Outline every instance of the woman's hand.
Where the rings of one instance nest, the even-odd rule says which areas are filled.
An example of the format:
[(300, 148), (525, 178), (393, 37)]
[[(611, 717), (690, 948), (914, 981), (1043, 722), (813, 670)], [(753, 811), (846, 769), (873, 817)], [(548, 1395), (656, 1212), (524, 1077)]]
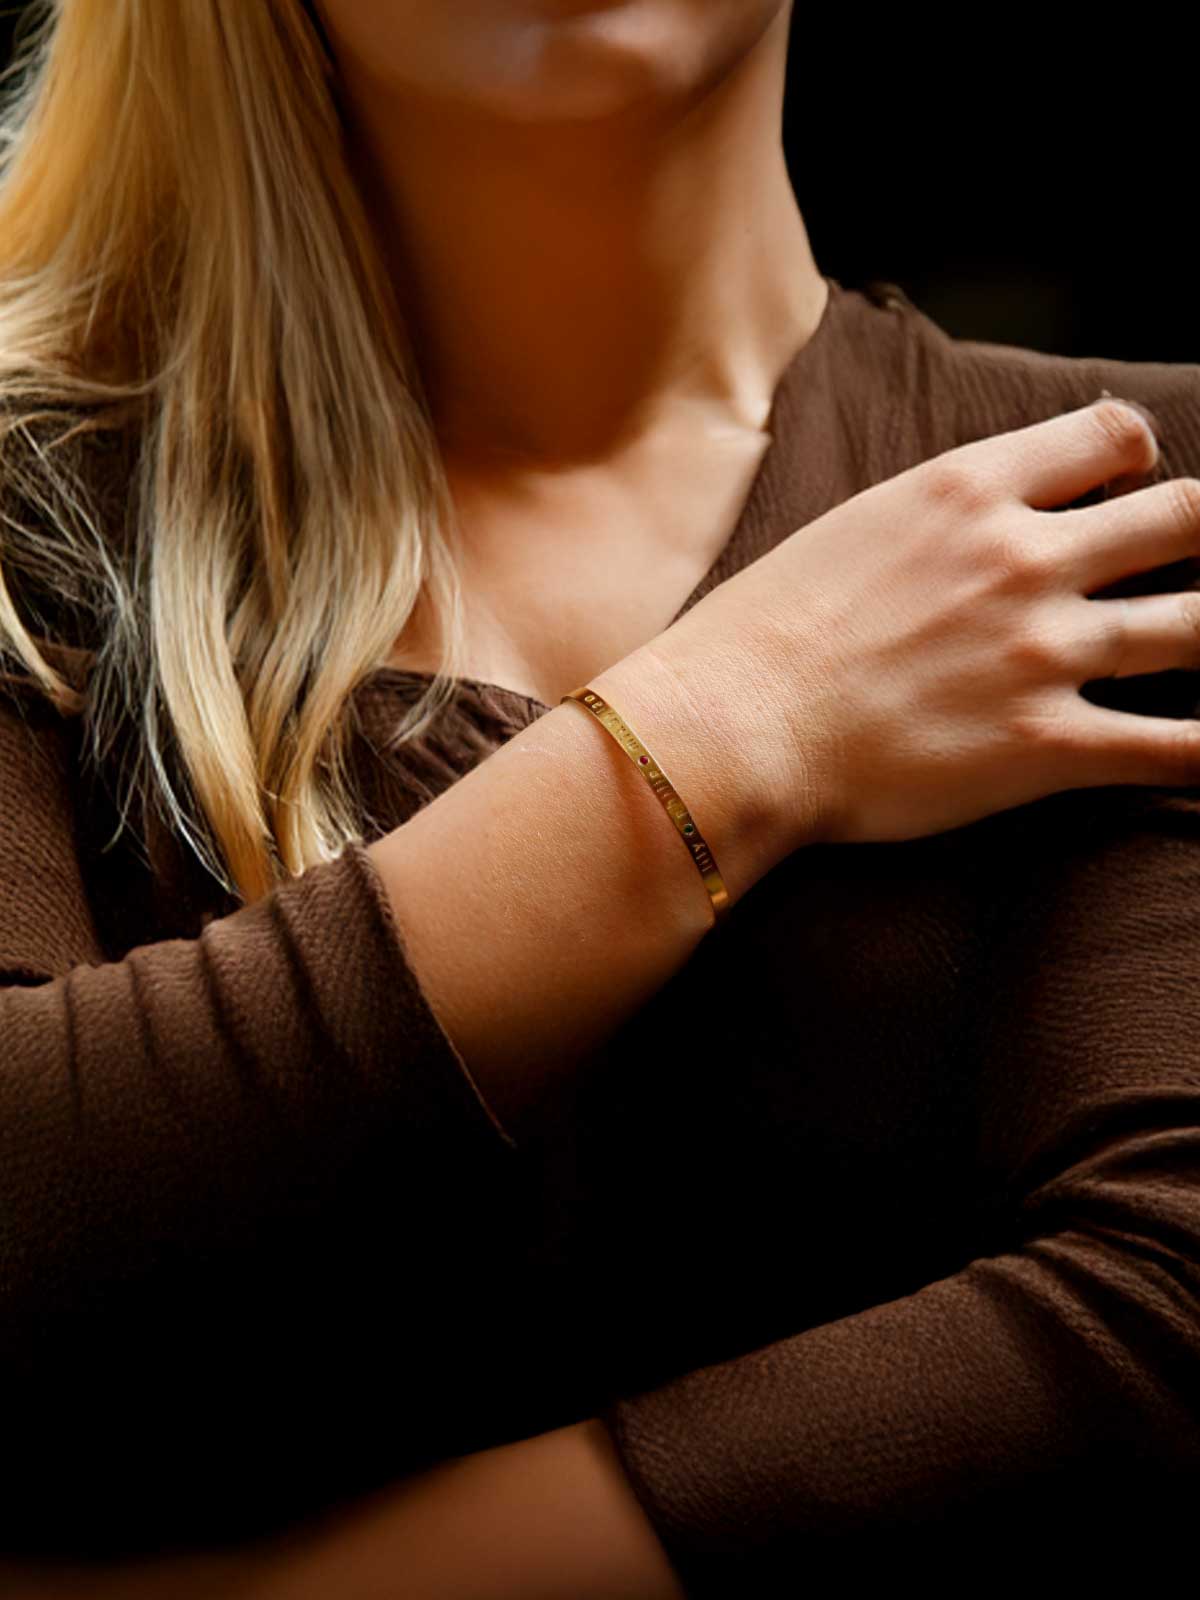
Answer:
[(1064, 789), (1113, 784), (1187, 785), (1200, 781), (1200, 726), (1194, 721), (1150, 717), (1093, 706), (1077, 692), (1088, 680), (1200, 665), (1200, 593), (1091, 601), (1086, 595), (1129, 575), (1180, 560), (1200, 551), (1200, 480), (1179, 477), (1090, 507), (1048, 513), (1101, 485), (1153, 470), (1158, 445), (1137, 410), (1107, 398), (1066, 415), (956, 448), (867, 489), (800, 530), (706, 596), (646, 647), (690, 682), (697, 670), (733, 704), (743, 751), (769, 785), (779, 826), (766, 867), (806, 842), (904, 839), (935, 833)]

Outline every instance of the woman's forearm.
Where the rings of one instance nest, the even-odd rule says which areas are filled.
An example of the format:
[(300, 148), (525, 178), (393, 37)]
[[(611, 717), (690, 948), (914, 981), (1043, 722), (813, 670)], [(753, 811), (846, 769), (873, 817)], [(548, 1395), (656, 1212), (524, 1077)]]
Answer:
[(92, 1570), (60, 1568), (57, 1573), (0, 1565), (0, 1579), (10, 1600), (342, 1600), (684, 1600), (685, 1591), (636, 1498), (604, 1424), (592, 1419), (531, 1438), (447, 1461), (388, 1488), (321, 1523), (257, 1547)]
[[(403, 825), (368, 847), (386, 885), (412, 966), (433, 1009), (494, 1111), (517, 1139), (548, 1075), (565, 1072), (634, 1013), (682, 966), (712, 923), (704, 884), (668, 815), (625, 753), (585, 708), (568, 702), (543, 714)], [(747, 891), (777, 856), (774, 825), (760, 780), (739, 750), (737, 732), (724, 718), (720, 683), (690, 672), (686, 685), (656, 652), (644, 648), (591, 680), (646, 743), (684, 800), (710, 845), (733, 902)]]
[(378, 1494), (342, 1518), (275, 1550), (251, 1572), (240, 1600), (419, 1600), (682, 1600), (685, 1592), (626, 1477), (606, 1427), (595, 1419), (449, 1461)]

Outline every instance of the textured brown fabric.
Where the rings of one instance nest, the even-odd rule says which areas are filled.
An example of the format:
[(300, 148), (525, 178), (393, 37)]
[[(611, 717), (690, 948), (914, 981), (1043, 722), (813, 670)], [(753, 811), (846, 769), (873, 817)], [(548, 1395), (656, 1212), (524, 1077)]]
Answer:
[[(226, 905), (169, 840), (149, 867), (126, 848), (101, 852), (112, 823), (102, 788), (84, 785), (71, 728), (48, 713), (0, 707), (0, 1333), (8, 1378), (0, 1547), (118, 1550), (225, 1540), (285, 1523), (439, 1458), (600, 1412), (690, 1593), (793, 1593), (828, 1560), (837, 1575), (1024, 1576), (1034, 1535), (1054, 1539), (1071, 1576), (1190, 1547), (1200, 1467), (1200, 808), (1194, 791), (1107, 788), (1059, 795), (926, 840), (803, 849), (758, 884), (547, 1115), (545, 1136), (516, 1148), (488, 1112), (410, 971), (383, 887), (361, 845), (242, 910)], [(1108, 390), (1150, 405), (1164, 432), (1159, 477), (1200, 474), (1200, 366), (1060, 357), (949, 338), (890, 284), (850, 290), (833, 279), (826, 318), (783, 375), (770, 423), (774, 439), (728, 546), (683, 607), (836, 503), (946, 448), (1070, 410)], [(548, 707), (502, 687), (470, 682), (419, 751), (388, 742), (419, 677), (381, 670), (355, 695), (356, 751), (369, 801), (363, 842), (399, 824)], [(1097, 703), (1179, 717), (1200, 712), (1200, 675), (1177, 672), (1086, 687)], [(1192, 562), (1106, 590), (1132, 594), (1194, 583)]]

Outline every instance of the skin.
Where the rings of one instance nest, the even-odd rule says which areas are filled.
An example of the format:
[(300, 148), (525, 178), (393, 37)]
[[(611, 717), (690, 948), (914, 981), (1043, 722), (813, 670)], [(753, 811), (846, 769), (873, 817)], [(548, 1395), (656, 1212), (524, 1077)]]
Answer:
[(662, 426), (690, 431), (761, 427), (781, 367), (809, 328), (825, 292), (785, 166), (780, 130), (791, 4), (776, 0), (316, 0), (334, 51), (352, 145), (415, 342), (440, 441), (471, 457), (496, 454), (553, 470), (615, 455), (622, 444)]
[[(469, 675), (531, 694), (549, 704), (662, 631), (727, 540), (767, 445), (770, 402), (785, 364), (817, 327), (827, 298), (789, 178), (780, 135), (791, 4), (780, 0), (447, 0), (316, 0), (335, 58), (349, 147), (402, 307), (460, 518)], [(439, 658), (435, 621), (418, 608), (391, 663), (429, 671)], [(581, 586), (579, 550), (593, 557)]]
[(0, 1561), (0, 1583), (7, 1600), (332, 1600), (605, 1600), (685, 1600), (685, 1594), (649, 1524), (639, 1511), (602, 1423), (591, 1421), (446, 1462), (371, 1497), (353, 1510), (252, 1548), (89, 1568), (62, 1566), (52, 1569)]
[[(499, 594), (521, 569), (577, 574), (581, 500), (605, 503), (594, 537), (633, 540), (639, 550), (605, 547), (613, 561), (657, 559), (658, 520), (612, 515), (612, 507), (678, 499), (695, 486), (670, 536), (690, 543), (697, 578), (714, 554), (711, 499), (735, 513), (761, 455), (769, 407), (782, 369), (819, 323), (826, 297), (784, 160), (780, 134), (791, 0), (316, 0), (336, 61), (349, 148), (402, 306), (446, 463), (464, 503), (495, 505), (516, 485), (537, 514), (478, 520), (487, 537), (471, 553), (475, 580)], [(400, 1593), (435, 1600), (680, 1600), (684, 1592), (599, 1420), (592, 1420), (442, 1464), (384, 1492), (336, 1524), (303, 1530), (283, 1544), (102, 1574), (60, 1574), (13, 1594), (175, 1599), (212, 1594), (256, 1600), (374, 1600)], [(647, 614), (636, 621), (647, 636), (671, 621)], [(561, 662), (564, 686), (584, 680)], [(692, 585), (676, 580), (672, 599), (681, 600)]]
[[(792, 0), (316, 0), (337, 63), (344, 123), (412, 339), (439, 441), (458, 484), (486, 495), (504, 478), (536, 487), (588, 470), (646, 493), (656, 473), (677, 483), (714, 455), (753, 469), (779, 373), (818, 323), (826, 298), (785, 162), (780, 133)], [(429, 1559), (422, 1594), (549, 1595), (675, 1597), (683, 1593), (599, 1423), (591, 1421), (447, 1466), (409, 1486), (336, 1547), (346, 1576), (371, 1537), (402, 1562)], [(539, 519), (526, 516), (505, 527), (503, 551), (479, 553), (477, 572), (497, 571), (532, 554), (513, 546)], [(528, 538), (567, 540), (578, 525), (552, 516)], [(448, 1563), (469, 1528), (477, 1540), (459, 1583)]]
[[(440, 436), (461, 482), (549, 481), (589, 466), (644, 492), (653, 458), (667, 481), (739, 441), (758, 440), (781, 369), (818, 322), (825, 296), (784, 164), (778, 137), (791, 0), (317, 0), (338, 64), (353, 152), (408, 319)], [(101, 1571), (60, 1570), (52, 1577), (0, 1562), (0, 1585), (13, 1600), (201, 1600), (380, 1600), (397, 1595), (448, 1600), (680, 1600), (684, 1593), (600, 1423), (593, 1419), (445, 1463), (382, 1491), (347, 1514), (262, 1547)], [(578, 538), (573, 524), (558, 521), (553, 538)]]

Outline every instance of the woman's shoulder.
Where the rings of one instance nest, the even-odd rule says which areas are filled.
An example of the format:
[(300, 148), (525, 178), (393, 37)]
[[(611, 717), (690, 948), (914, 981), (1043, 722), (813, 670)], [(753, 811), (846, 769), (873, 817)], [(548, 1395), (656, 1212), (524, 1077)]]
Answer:
[(1115, 397), (1133, 399), (1148, 407), (1161, 424), (1162, 476), (1200, 475), (1200, 363), (1063, 354), (1015, 344), (957, 336), (946, 329), (894, 283), (874, 281), (863, 288), (862, 297), (876, 321), (887, 319), (907, 355), (900, 367), (928, 404), (940, 404), (948, 433), (942, 449), (1033, 423), (1091, 403), (1107, 392)]

